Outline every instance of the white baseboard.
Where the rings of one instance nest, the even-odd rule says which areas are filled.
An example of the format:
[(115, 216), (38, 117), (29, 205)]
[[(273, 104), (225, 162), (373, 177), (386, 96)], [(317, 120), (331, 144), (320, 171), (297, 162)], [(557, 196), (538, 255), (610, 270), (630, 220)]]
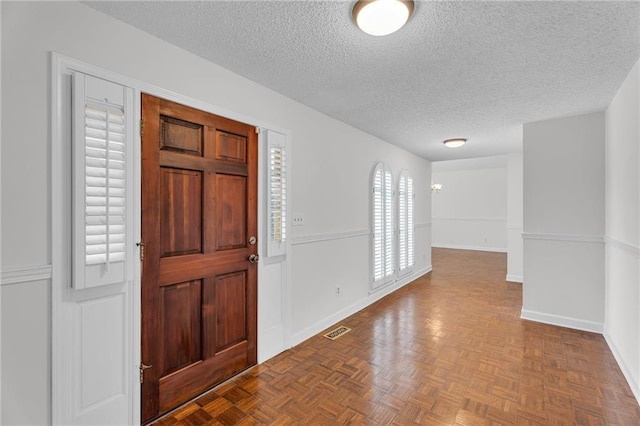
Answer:
[(521, 314), (521, 318), (527, 320), (569, 328), (601, 334), (603, 333), (604, 327), (603, 323), (594, 322), (590, 321), (557, 315), (522, 309)]
[(432, 270), (432, 266), (430, 265), (409, 275), (400, 278), (397, 282), (369, 295), (363, 299), (337, 312), (305, 329), (291, 335), (289, 339), (288, 346), (293, 347), (323, 331), (347, 317), (361, 310), (389, 294), (406, 285), (416, 279), (428, 273)]
[(497, 252), (506, 253), (508, 249), (504, 248), (496, 247), (472, 246), (463, 245), (447, 244), (435, 244), (431, 243), (433, 248), (445, 248), (449, 249), (468, 250), (478, 251)]
[(640, 405), (640, 384), (634, 380), (630, 370), (626, 364), (623, 357), (618, 350), (612, 339), (606, 331), (603, 334), (603, 335), (622, 372), (634, 395)]
[(517, 275), (507, 274), (506, 277), (506, 281), (512, 282), (523, 283), (523, 276), (521, 275)]

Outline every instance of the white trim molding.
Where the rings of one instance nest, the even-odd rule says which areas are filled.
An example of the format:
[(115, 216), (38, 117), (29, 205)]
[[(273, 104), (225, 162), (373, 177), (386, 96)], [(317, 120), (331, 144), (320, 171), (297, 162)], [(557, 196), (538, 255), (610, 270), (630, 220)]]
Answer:
[(553, 241), (574, 242), (597, 243), (601, 244), (605, 242), (604, 236), (596, 235), (563, 234), (545, 233), (537, 233), (523, 232), (521, 237), (525, 240), (538, 240)]
[(624, 359), (620, 353), (613, 340), (606, 330), (604, 331), (603, 336), (620, 368), (635, 397), (640, 405), (640, 383), (636, 382), (634, 379), (630, 369), (624, 361)]
[(637, 257), (635, 258), (640, 258), (640, 247), (629, 244), (613, 238), (607, 236), (605, 239), (606, 245), (626, 252), (631, 255)]
[(292, 238), (292, 245), (297, 245), (314, 243), (328, 241), (344, 239), (353, 238), (370, 235), (370, 231), (367, 229), (358, 230), (336, 233), (318, 234), (314, 235), (303, 236)]
[(439, 220), (462, 221), (481, 221), (496, 222), (507, 221), (507, 217), (433, 217), (432, 221)]
[(432, 248), (440, 248), (451, 249), (464, 250), (481, 251), (490, 252), (507, 253), (507, 248), (497, 247), (473, 246), (464, 245), (448, 244), (432, 244)]
[(42, 266), (23, 267), (9, 268), (5, 269), (0, 272), (0, 285), (7, 285), (45, 280), (48, 280), (52, 278), (52, 265), (40, 265)]
[[(50, 200), (51, 210), (51, 229), (52, 265), (49, 270), (51, 281), (51, 325), (51, 410), (52, 424), (69, 424), (68, 418), (73, 414), (73, 400), (68, 391), (74, 375), (69, 355), (70, 350), (65, 338), (74, 334), (73, 321), (73, 313), (63, 304), (70, 273), (70, 231), (66, 230), (68, 217), (65, 212), (70, 204), (67, 187), (71, 172), (68, 166), (66, 127), (63, 123), (67, 113), (65, 96), (69, 96), (67, 88), (67, 80), (62, 76), (70, 71), (76, 71), (92, 75), (133, 88), (138, 101), (142, 92), (235, 120), (252, 124), (260, 128), (273, 130), (286, 135), (289, 143), (291, 131), (250, 116), (213, 105), (206, 101), (193, 98), (68, 57), (52, 52), (51, 57), (50, 93), (51, 145), (51, 193), (58, 195)], [(131, 350), (126, 350), (127, 362), (134, 366), (133, 371), (126, 380), (126, 386), (130, 391), (128, 424), (140, 424), (140, 391), (138, 369), (140, 362), (140, 331), (139, 320), (126, 322), (127, 331), (131, 337)], [(282, 297), (283, 339), (287, 338), (290, 329), (292, 297), (290, 284), (291, 266), (287, 256), (280, 256), (283, 266), (281, 288), (283, 293)], [(140, 270), (136, 266), (133, 294), (131, 319), (140, 318)], [(258, 203), (258, 232), (263, 230), (264, 203)], [(134, 216), (140, 217), (139, 193), (135, 197)], [(259, 185), (258, 200), (265, 200), (264, 187)], [(135, 108), (134, 123), (140, 120), (140, 108)], [(264, 165), (258, 164), (260, 179), (264, 178)], [(140, 162), (139, 145), (135, 148), (136, 164)], [(140, 188), (139, 174), (137, 175), (136, 188)], [(139, 134), (136, 130), (135, 137), (139, 144)], [(290, 252), (290, 241), (288, 243), (286, 252)], [(292, 217), (288, 206), (287, 216)], [(94, 405), (100, 410), (105, 406)], [(139, 237), (139, 222), (136, 228)]]
[(289, 343), (292, 347), (316, 335), (342, 320), (372, 304), (382, 298), (408, 284), (420, 277), (432, 271), (432, 266), (428, 266), (404, 276), (393, 284), (384, 287), (373, 293), (370, 293), (369, 296), (345, 308), (302, 330), (291, 335)]
[(569, 328), (602, 334), (604, 329), (604, 324), (600, 322), (596, 322), (568, 317), (552, 314), (522, 309), (521, 314), (521, 319)]
[(432, 222), (426, 222), (424, 223), (419, 223), (415, 224), (414, 228), (418, 229), (419, 228), (431, 228), (432, 226)]
[(519, 283), (523, 283), (523, 276), (521, 275), (515, 275), (510, 274), (506, 275), (506, 281)]

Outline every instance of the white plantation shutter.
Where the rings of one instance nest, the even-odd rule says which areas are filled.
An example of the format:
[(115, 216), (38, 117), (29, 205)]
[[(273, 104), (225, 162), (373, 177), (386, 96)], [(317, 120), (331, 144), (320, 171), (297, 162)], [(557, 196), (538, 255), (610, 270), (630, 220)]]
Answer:
[(415, 264), (415, 246), (414, 242), (415, 238), (414, 215), (414, 203), (415, 195), (413, 187), (413, 181), (411, 177), (407, 175), (407, 260), (408, 258), (407, 267), (410, 268)]
[(383, 179), (384, 169), (381, 167), (374, 171), (373, 188), (373, 279), (374, 283), (384, 279), (384, 257), (383, 253), (384, 221), (383, 186)]
[(287, 162), (286, 139), (284, 135), (274, 131), (267, 130), (268, 162), (268, 175), (267, 179), (268, 191), (268, 222), (269, 226), (267, 256), (274, 256), (284, 255), (286, 252), (287, 225), (287, 215), (286, 211), (287, 205)]
[(398, 214), (399, 236), (398, 240), (399, 252), (399, 271), (402, 272), (408, 271), (414, 264), (414, 231), (413, 214), (414, 204), (413, 181), (406, 171), (401, 174), (399, 179), (398, 190), (398, 197), (399, 203)]
[(131, 114), (132, 90), (120, 85), (76, 72), (74, 76), (73, 171), (73, 213), (74, 245), (73, 288), (80, 289), (123, 282), (130, 278), (131, 268), (127, 261), (128, 250), (132, 250), (133, 243), (131, 202), (132, 198), (132, 179), (130, 169), (133, 135)]
[(390, 170), (384, 167), (383, 163), (376, 163), (372, 177), (372, 263), (373, 285), (374, 289), (389, 281), (395, 274), (394, 265), (394, 235), (392, 175)]
[(85, 109), (85, 182), (86, 198), (85, 222), (86, 264), (93, 265), (124, 261), (125, 249), (124, 244), (125, 240), (125, 153), (124, 112), (120, 109), (88, 102)]
[(393, 215), (394, 211), (393, 204), (393, 190), (392, 175), (390, 170), (385, 170), (385, 190), (384, 194), (385, 212), (385, 276), (388, 277), (393, 276), (395, 271), (393, 250), (394, 246), (394, 220)]
[(407, 217), (406, 213), (407, 207), (407, 184), (406, 175), (401, 175), (399, 181), (398, 197), (399, 207), (399, 213), (398, 217), (399, 223), (399, 270), (401, 272), (407, 268), (407, 236), (406, 232), (407, 228)]

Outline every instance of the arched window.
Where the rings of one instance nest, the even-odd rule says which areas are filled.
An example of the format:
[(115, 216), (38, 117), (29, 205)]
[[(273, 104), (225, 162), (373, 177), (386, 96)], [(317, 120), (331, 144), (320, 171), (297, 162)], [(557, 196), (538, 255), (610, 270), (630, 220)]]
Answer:
[(394, 211), (393, 200), (394, 198), (392, 172), (381, 162), (377, 162), (373, 169), (371, 185), (372, 189), (371, 207), (372, 229), (372, 289), (376, 289), (393, 279), (395, 272), (394, 257)]
[(415, 263), (414, 224), (414, 196), (413, 181), (408, 171), (403, 171), (399, 177), (398, 188), (398, 256), (399, 272), (402, 274), (410, 271)]

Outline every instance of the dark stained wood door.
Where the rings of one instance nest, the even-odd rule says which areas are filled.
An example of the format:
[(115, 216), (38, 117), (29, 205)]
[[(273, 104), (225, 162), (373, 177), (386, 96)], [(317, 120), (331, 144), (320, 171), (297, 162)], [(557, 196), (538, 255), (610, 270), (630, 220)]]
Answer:
[(250, 244), (249, 239), (257, 235), (257, 137), (255, 127), (147, 95), (142, 95), (142, 239), (144, 243), (142, 274), (142, 363), (152, 366), (144, 371), (142, 390), (142, 420), (147, 421), (173, 408), (216, 384), (256, 363), (257, 355), (257, 264), (248, 262), (250, 255), (257, 254), (257, 243)]

